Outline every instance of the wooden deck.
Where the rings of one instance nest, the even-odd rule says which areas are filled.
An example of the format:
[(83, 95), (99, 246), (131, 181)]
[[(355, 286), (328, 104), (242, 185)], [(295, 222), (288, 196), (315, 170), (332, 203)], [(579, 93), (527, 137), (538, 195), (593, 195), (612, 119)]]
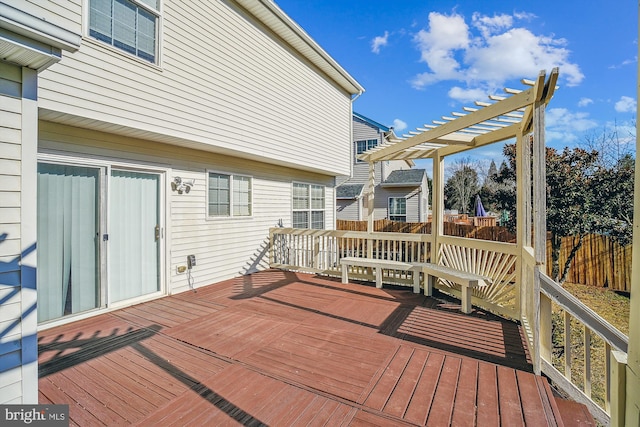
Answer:
[(529, 426), (580, 425), (560, 420), (559, 409), (546, 381), (532, 374), (521, 330), (517, 325), (476, 309), (471, 315), (460, 314), (457, 300), (413, 294), (409, 288), (376, 288), (372, 285), (350, 284), (306, 274), (278, 271), (268, 271), (246, 276), (43, 331), (39, 335), (40, 403), (69, 403), (71, 425), (267, 425), (336, 425)]

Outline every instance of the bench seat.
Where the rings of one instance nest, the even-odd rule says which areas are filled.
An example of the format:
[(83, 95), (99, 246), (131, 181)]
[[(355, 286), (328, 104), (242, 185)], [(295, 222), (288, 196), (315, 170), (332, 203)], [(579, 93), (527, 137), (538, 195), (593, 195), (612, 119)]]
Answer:
[[(387, 269), (409, 271), (413, 271), (414, 267), (413, 264), (405, 262), (390, 260), (356, 257), (342, 257), (340, 261), (342, 273), (342, 283), (344, 284), (348, 283), (348, 266), (357, 266), (374, 268), (376, 272), (375, 274), (376, 286), (378, 288), (382, 288), (382, 269)], [(414, 291), (415, 293), (416, 276), (418, 275), (414, 275)], [(418, 279), (418, 293), (419, 291), (419, 277)]]
[(417, 271), (422, 271), (425, 277), (424, 292), (425, 296), (431, 296), (433, 291), (433, 287), (437, 278), (441, 278), (461, 285), (461, 311), (468, 314), (472, 312), (471, 301), (472, 288), (475, 288), (488, 286), (491, 282), (490, 278), (473, 273), (468, 272), (445, 266), (429, 263), (412, 263)]
[(490, 279), (486, 277), (445, 266), (429, 263), (407, 262), (379, 259), (356, 257), (344, 257), (340, 260), (342, 276), (342, 283), (348, 283), (348, 270), (349, 266), (356, 266), (367, 267), (375, 269), (376, 288), (382, 288), (382, 269), (409, 271), (413, 271), (413, 289), (414, 293), (420, 293), (420, 272), (422, 272), (424, 277), (424, 294), (431, 297), (436, 278), (440, 278), (461, 285), (461, 311), (468, 314), (472, 312), (471, 301), (472, 288), (483, 287), (491, 283)]

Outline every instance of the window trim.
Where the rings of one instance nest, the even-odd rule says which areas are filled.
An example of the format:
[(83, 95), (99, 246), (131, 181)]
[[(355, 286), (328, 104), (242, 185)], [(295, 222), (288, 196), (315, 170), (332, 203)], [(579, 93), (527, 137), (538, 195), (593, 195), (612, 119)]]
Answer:
[(91, 35), (90, 15), (91, 11), (91, 4), (92, 0), (83, 0), (83, 40), (107, 49), (113, 52), (134, 60), (142, 64), (156, 68), (161, 68), (162, 64), (163, 26), (163, 0), (158, 0), (158, 8), (156, 9), (146, 4), (141, 0), (126, 0), (143, 9), (156, 17), (155, 42), (155, 58), (154, 63), (137, 55), (99, 39)]
[[(225, 220), (232, 219), (237, 220), (246, 219), (250, 219), (254, 217), (254, 177), (251, 175), (232, 173), (225, 171), (207, 169), (205, 179), (206, 183), (205, 212), (205, 216), (207, 220)], [(229, 177), (229, 215), (211, 215), (209, 209), (209, 197), (210, 192), (209, 181), (210, 174), (224, 175)], [(234, 215), (234, 185), (236, 177), (249, 178), (249, 205), (250, 215)]]
[[(295, 228), (294, 221), (294, 212), (306, 212), (308, 213), (306, 229), (326, 229), (327, 225), (327, 187), (324, 185), (306, 182), (294, 181), (291, 184), (291, 226)], [(294, 189), (296, 185), (306, 186), (308, 189), (308, 207), (303, 209), (298, 208), (294, 208)], [(313, 203), (312, 188), (314, 187), (321, 188), (323, 192), (322, 197), (322, 201), (323, 205), (322, 209), (313, 208)], [(323, 212), (323, 221), (322, 228), (312, 228), (313, 220), (313, 212)]]
[[(407, 222), (407, 205), (408, 197), (404, 196), (389, 196), (388, 198), (387, 209), (387, 215), (389, 220), (392, 220), (397, 221), (399, 220), (392, 219), (392, 216), (395, 217), (400, 217), (404, 216), (404, 221), (402, 222)], [(391, 209), (391, 202), (395, 199), (402, 199), (405, 201), (404, 206), (404, 214), (399, 214), (393, 213), (392, 215)]]

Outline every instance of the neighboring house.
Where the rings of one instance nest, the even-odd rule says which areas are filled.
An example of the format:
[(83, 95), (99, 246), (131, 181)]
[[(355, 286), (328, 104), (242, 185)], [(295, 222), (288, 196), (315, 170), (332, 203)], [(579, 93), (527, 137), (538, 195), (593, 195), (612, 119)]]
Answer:
[[(317, 228), (335, 227), (335, 179), (351, 172), (349, 147), (353, 97), (364, 89), (272, 1), (243, 0), (188, 2), (153, 0), (55, 0), (51, 1), (3, 0), (0, 4), (0, 280), (0, 403), (37, 403), (37, 330), (152, 298), (180, 292), (267, 267), (268, 229), (276, 225)], [(326, 124), (331, 123), (332, 137), (326, 138)]]
[[(374, 219), (387, 219), (406, 222), (426, 222), (428, 218), (428, 188), (426, 170), (414, 168), (415, 164), (412, 160), (381, 161), (375, 164), (375, 170)], [(353, 169), (351, 177), (343, 177), (338, 180), (338, 186), (336, 190), (337, 219), (346, 220), (367, 220), (367, 196), (369, 184), (369, 164), (357, 159), (358, 154), (384, 143), (388, 137), (393, 135), (393, 129), (376, 122), (354, 111), (353, 116), (353, 131), (352, 155)]]

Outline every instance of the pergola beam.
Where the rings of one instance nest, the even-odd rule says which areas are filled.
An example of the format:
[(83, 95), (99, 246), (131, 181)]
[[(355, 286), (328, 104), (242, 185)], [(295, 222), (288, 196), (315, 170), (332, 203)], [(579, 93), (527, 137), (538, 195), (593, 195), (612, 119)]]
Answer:
[(376, 151), (372, 151), (368, 156), (363, 156), (368, 161), (379, 161), (395, 153), (426, 142), (432, 142), (453, 133), (513, 111), (533, 103), (532, 93), (532, 89), (527, 90), (495, 103), (452, 121), (443, 124), (420, 134), (416, 135), (384, 148)]

